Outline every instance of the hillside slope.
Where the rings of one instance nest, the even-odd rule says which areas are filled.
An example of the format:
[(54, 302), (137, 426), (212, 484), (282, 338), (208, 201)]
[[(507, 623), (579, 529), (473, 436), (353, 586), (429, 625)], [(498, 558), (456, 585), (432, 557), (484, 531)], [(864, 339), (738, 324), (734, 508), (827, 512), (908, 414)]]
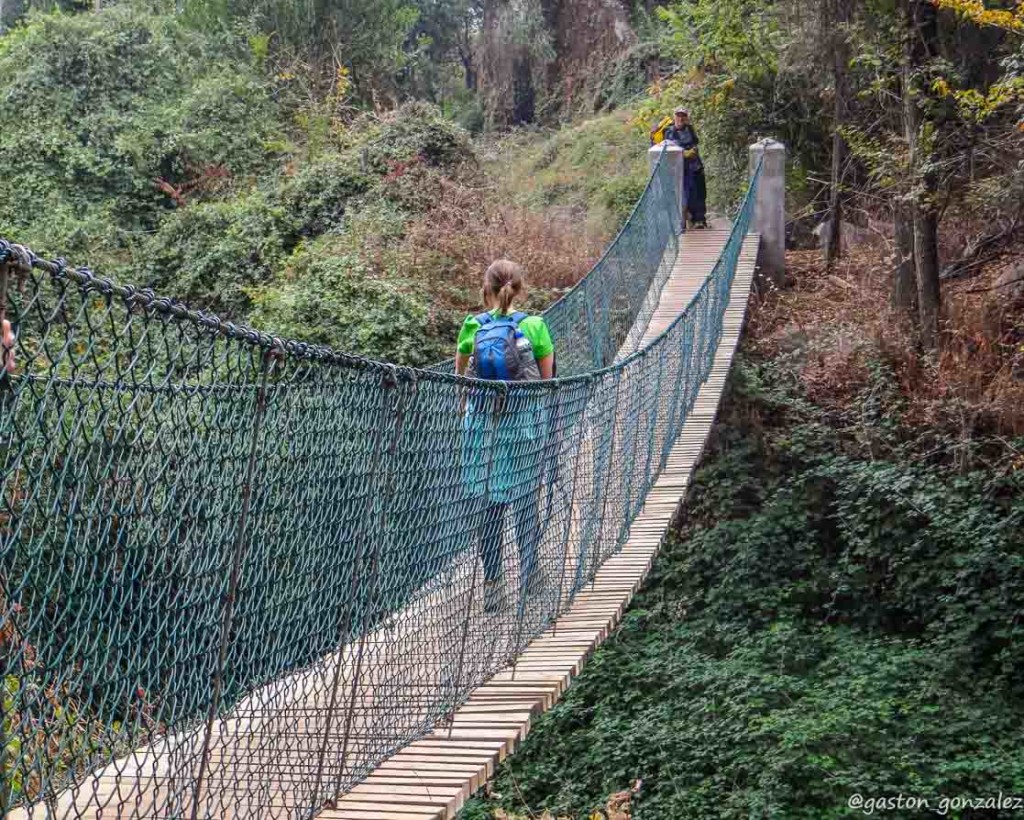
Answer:
[[(184, 17), (150, 11), (142, 4), (128, 3), (81, 15), (43, 14), (0, 38), (0, 78), (20, 125), (0, 131), (0, 236), (70, 262), (283, 336), (401, 363), (425, 365), (446, 356), (465, 312), (477, 309), (482, 272), (493, 259), (507, 256), (525, 264), (532, 287), (527, 307), (539, 311), (587, 271), (628, 213), (646, 177), (645, 160), (628, 117), (611, 118), (601, 129), (532, 130), (504, 140), (474, 140), (432, 105), (413, 101), (383, 115), (360, 111), (347, 104), (348, 78), (342, 69), (330, 94), (311, 95), (295, 73), (274, 73), (261, 38), (218, 28), (199, 29)], [(630, 167), (626, 178), (600, 176), (597, 169), (610, 160)]]

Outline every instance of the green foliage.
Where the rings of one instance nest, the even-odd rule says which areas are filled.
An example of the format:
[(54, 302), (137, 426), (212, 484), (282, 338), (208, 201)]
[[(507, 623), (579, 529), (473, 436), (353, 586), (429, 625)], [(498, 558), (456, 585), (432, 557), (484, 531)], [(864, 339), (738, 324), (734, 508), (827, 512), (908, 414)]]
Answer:
[(405, 64), (407, 57), (403, 46), (419, 15), (413, 3), (402, 0), (320, 0), (310, 3), (296, 3), (289, 0), (186, 0), (185, 17), (192, 25), (202, 28), (215, 27), (229, 29), (242, 20), (258, 29), (267, 40), (253, 39), (253, 53), (258, 57), (268, 55), (273, 47), (284, 60), (298, 59), (311, 62), (328, 73), (333, 73), (336, 58), (354, 72), (356, 81), (365, 97), (369, 98), (371, 90), (393, 84), (395, 76)]
[(492, 146), (485, 146), (487, 168), (502, 180), (502, 187), (520, 203), (534, 209), (567, 208), (597, 232), (611, 236), (623, 223), (636, 203), (649, 175), (647, 155), (648, 139), (633, 124), (628, 114), (614, 113), (549, 132), (542, 132), (543, 139), (534, 131), (515, 132)]
[(398, 271), (390, 271), (386, 278), (378, 278), (358, 253), (321, 242), (300, 248), (292, 257), (284, 273), (273, 284), (252, 290), (255, 306), (253, 321), (284, 335), (377, 359), (416, 365), (429, 365), (444, 358), (452, 339), (452, 328), (430, 315), (428, 295), (417, 291), (414, 283), (403, 281)]
[[(19, 114), (18, 125), (0, 131), (0, 233), (45, 253), (60, 254), (127, 281), (145, 283), (160, 292), (236, 321), (282, 321), (268, 330), (419, 365), (440, 358), (438, 332), (449, 332), (450, 317), (426, 317), (430, 294), (417, 294), (382, 247), (401, 241), (407, 221), (434, 205), (421, 177), (397, 180), (402, 163), (421, 166), (432, 174), (451, 173), (473, 155), (466, 133), (428, 104), (412, 104), (379, 121), (367, 118), (339, 133), (332, 124), (314, 152), (304, 134), (289, 129), (289, 111), (275, 99), (275, 86), (259, 69), (268, 58), (269, 40), (259, 32), (237, 37), (210, 17), (198, 32), (199, 6), (193, 3), (180, 18), (125, 4), (85, 15), (40, 15), (0, 40), (0, 79)], [(313, 263), (308, 247), (292, 258), (301, 242), (329, 235), (344, 238), (344, 257), (325, 266)], [(394, 316), (395, 328), (385, 327), (383, 311)], [(374, 205), (381, 198), (398, 202), (400, 207)], [(307, 150), (289, 150), (293, 139)]]
[(806, 176), (806, 169), (827, 167), (830, 131), (822, 118), (822, 101), (829, 76), (824, 66), (805, 53), (805, 38), (821, 36), (813, 33), (817, 13), (788, 15), (786, 4), (745, 0), (733, 3), (719, 3), (712, 0), (686, 0), (658, 8), (661, 50), (677, 67), (677, 72), (640, 106), (638, 120), (645, 128), (678, 105), (686, 105), (701, 137), (701, 153), (708, 171), (709, 201), (723, 209), (745, 188), (747, 146), (756, 139), (769, 135), (784, 142), (800, 177)]
[(624, 222), (635, 207), (646, 186), (646, 180), (638, 177), (616, 178), (610, 179), (600, 190), (601, 204), (620, 221)]
[(452, 171), (472, 153), (464, 132), (430, 107), (413, 103), (380, 125), (353, 131), (354, 144), (342, 151), (327, 152), (294, 168), (291, 173), (271, 176), (259, 187), (223, 200), (190, 205), (173, 212), (144, 244), (140, 256), (149, 285), (230, 317), (241, 317), (281, 335), (411, 365), (437, 362), (451, 341), (453, 316), (427, 314), (433, 297), (412, 287), (410, 272), (403, 270), (397, 249), (410, 219), (434, 206), (432, 192), (444, 167)]
[(726, 4), (705, 0), (696, 0), (660, 7), (657, 16), (667, 25), (664, 31), (665, 48), (674, 55), (687, 61), (685, 65), (690, 68), (712, 62), (734, 74), (741, 74), (755, 82), (770, 81), (779, 70), (778, 55), (783, 39), (779, 21), (771, 4), (760, 0), (740, 0)]
[(237, 43), (225, 36), (201, 35), (172, 18), (119, 5), (91, 15), (43, 15), (0, 39), (0, 77), (9, 107), (18, 112), (18, 121), (0, 132), (0, 231), (34, 245), (67, 254), (116, 249), (132, 242), (137, 233), (151, 230), (172, 205), (160, 181), (175, 189), (210, 174), (227, 181), (257, 173), (274, 156), (273, 144), (280, 139), (273, 102), (254, 68), (236, 52)]
[(363, 173), (358, 162), (350, 156), (331, 154), (305, 165), (292, 177), (284, 180), (278, 195), (297, 222), (298, 232), (303, 236), (316, 236), (338, 230), (353, 198), (365, 193), (371, 187), (371, 178)]
[(480, 99), (467, 90), (460, 89), (460, 91), (445, 102), (443, 109), (448, 117), (469, 133), (473, 135), (479, 135), (483, 132), (485, 124), (485, 113)]
[(369, 139), (367, 156), (371, 166), (380, 173), (387, 173), (394, 170), (393, 163), (417, 158), (431, 166), (449, 168), (465, 160), (471, 154), (468, 134), (455, 123), (438, 117), (436, 107), (422, 102), (413, 102), (405, 105)]
[(1024, 729), (1024, 631), (1017, 614), (1024, 609), (1022, 576), (1024, 491), (1019, 475), (1000, 468), (966, 473), (955, 471), (951, 442), (919, 441), (897, 422), (898, 404), (887, 369), (876, 363), (872, 381), (848, 412), (824, 414), (795, 390), (792, 362), (781, 359), (763, 364), (739, 364), (724, 418), (715, 430), (713, 452), (698, 472), (684, 528), (665, 548), (618, 634), (604, 646), (563, 701), (541, 720), (525, 746), (498, 776), (493, 788), (501, 798), (474, 801), (462, 816), (483, 819), (498, 805), (523, 814), (523, 800), (533, 809), (582, 819), (614, 793), (642, 780), (635, 818), (846, 817), (849, 795), (921, 795), (1010, 793), (1024, 788), (1024, 755), (1015, 741)]
[[(467, 86), (474, 70), (471, 60), (476, 26), (482, 11), (482, 0), (410, 0), (418, 13), (417, 21), (407, 40), (406, 51), (412, 53), (411, 70), (404, 78), (406, 87), (414, 96), (440, 102), (447, 99), (450, 93), (470, 92)], [(476, 94), (469, 93), (465, 95), (476, 100)]]
[(148, 284), (160, 293), (168, 293), (210, 311), (228, 316), (243, 316), (249, 307), (245, 289), (266, 282), (273, 276), (274, 268), (285, 255), (297, 227), (285, 209), (270, 202), (265, 195), (256, 192), (233, 199), (193, 205), (174, 212), (147, 241), (143, 249), (141, 270)]

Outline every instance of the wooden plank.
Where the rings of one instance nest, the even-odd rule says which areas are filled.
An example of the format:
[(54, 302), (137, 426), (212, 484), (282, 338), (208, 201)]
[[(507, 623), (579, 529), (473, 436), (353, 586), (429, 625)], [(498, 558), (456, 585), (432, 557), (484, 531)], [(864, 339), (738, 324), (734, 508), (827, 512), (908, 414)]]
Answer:
[[(399, 809), (393, 805), (385, 802), (354, 800), (350, 800), (343, 804), (339, 802), (338, 807), (344, 812), (361, 811), (375, 813), (372, 817), (383, 818), (397, 816), (403, 820), (408, 820), (412, 818), (416, 820), (433, 820), (433, 818), (444, 817), (446, 813), (442, 807), (434, 808), (426, 806), (406, 805)], [(336, 817), (334, 810), (328, 809), (317, 816), (327, 818)]]

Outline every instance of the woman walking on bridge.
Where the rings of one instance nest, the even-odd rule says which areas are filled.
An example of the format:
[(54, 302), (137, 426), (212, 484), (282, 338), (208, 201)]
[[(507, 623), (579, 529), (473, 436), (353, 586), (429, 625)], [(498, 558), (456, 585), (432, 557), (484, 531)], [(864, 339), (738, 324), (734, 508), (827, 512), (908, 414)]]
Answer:
[[(512, 510), (520, 556), (520, 601), (536, 579), (539, 536), (538, 500), (542, 455), (548, 434), (542, 394), (518, 390), (512, 397), (488, 388), (474, 392), (467, 408), (464, 423), (463, 479), (470, 496), (479, 500), (477, 529), (485, 579), (484, 610), (493, 613), (502, 607), (501, 579), (505, 511)], [(465, 319), (457, 341), (456, 371), (482, 380), (511, 382), (553, 378), (554, 372), (554, 348), (545, 319), (514, 310), (514, 302), (522, 297), (525, 286), (523, 269), (509, 260), (497, 260), (485, 272), (482, 293), (485, 312)]]

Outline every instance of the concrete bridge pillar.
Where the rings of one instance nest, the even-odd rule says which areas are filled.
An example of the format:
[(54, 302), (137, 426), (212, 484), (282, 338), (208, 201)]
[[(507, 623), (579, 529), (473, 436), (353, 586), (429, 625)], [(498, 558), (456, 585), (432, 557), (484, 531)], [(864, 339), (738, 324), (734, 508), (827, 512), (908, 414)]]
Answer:
[(785, 270), (785, 192), (786, 150), (783, 144), (771, 138), (765, 138), (750, 146), (750, 178), (763, 158), (763, 166), (755, 206), (752, 231), (761, 234), (760, 266), (763, 273), (774, 279), (781, 277)]
[(651, 171), (653, 171), (662, 154), (663, 146), (666, 153), (665, 159), (676, 187), (676, 199), (680, 207), (680, 230), (685, 232), (686, 195), (684, 184), (684, 172), (683, 149), (673, 143), (663, 143), (650, 148), (648, 153)]

